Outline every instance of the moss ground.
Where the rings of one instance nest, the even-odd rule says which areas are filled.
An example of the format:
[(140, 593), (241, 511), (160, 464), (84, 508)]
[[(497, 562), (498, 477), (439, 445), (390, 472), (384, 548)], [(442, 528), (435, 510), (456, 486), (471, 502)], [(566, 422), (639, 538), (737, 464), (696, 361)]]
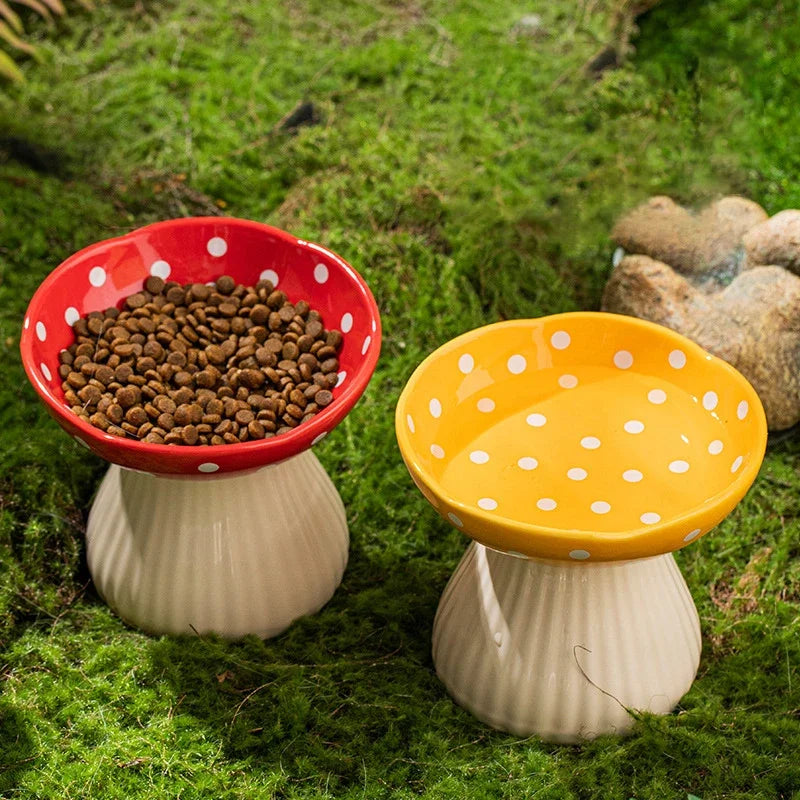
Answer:
[[(169, 1), (105, 4), (89, 17), (75, 13), (54, 40), (43, 37), (44, 64), (26, 64), (27, 84), (0, 95), (0, 794), (18, 798), (362, 798), (727, 799), (800, 798), (800, 523), (800, 446), (795, 435), (772, 447), (751, 494), (716, 532), (677, 555), (703, 619), (704, 652), (697, 681), (672, 716), (639, 720), (634, 735), (565, 749), (490, 731), (452, 703), (434, 676), (428, 645), (435, 604), (466, 543), (436, 517), (409, 480), (393, 440), (392, 409), (402, 384), (423, 356), (454, 334), (496, 319), (596, 307), (611, 257), (607, 234), (616, 215), (653, 193), (695, 204), (722, 193), (746, 193), (772, 212), (800, 205), (800, 150), (796, 145), (798, 5), (791, 0), (708, 0), (702, 3), (665, 2), (643, 20), (634, 60), (593, 82), (581, 68), (602, 46), (606, 19), (602, 4), (560, 0), (527, 9), (510, 0), (385, 0), (358, 4), (337, 0), (259, 3)], [(96, 597), (81, 556), (85, 515), (104, 466), (76, 446), (43, 412), (19, 365), (18, 336), (25, 305), (38, 283), (64, 257), (88, 243), (163, 217), (220, 212), (269, 222), (340, 251), (370, 281), (386, 326), (382, 359), (364, 399), (317, 451), (345, 499), (351, 526), (351, 559), (342, 587), (325, 610), (269, 642), (151, 638), (126, 628)], [(287, 133), (279, 123), (301, 101), (313, 102), (319, 122)], [(519, 21), (534, 10), (542, 16), (538, 33)], [(26, 152), (17, 139), (42, 149)]]

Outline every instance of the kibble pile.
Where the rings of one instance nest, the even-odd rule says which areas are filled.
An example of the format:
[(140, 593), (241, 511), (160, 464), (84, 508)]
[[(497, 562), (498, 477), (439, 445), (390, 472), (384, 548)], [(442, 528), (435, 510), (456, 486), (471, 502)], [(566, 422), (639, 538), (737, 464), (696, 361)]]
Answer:
[(73, 412), (107, 433), (151, 443), (186, 445), (222, 445), (272, 437), (295, 428), (332, 402), (339, 364), (337, 354), (342, 344), (342, 333), (325, 329), (320, 315), (303, 300), (293, 304), (268, 281), (262, 280), (254, 288), (238, 284), (229, 276), (221, 276), (214, 285), (166, 283), (159, 277), (148, 277), (143, 290), (126, 298), (122, 308), (90, 313), (73, 324), (76, 341), (61, 354), (60, 374), (65, 397)]

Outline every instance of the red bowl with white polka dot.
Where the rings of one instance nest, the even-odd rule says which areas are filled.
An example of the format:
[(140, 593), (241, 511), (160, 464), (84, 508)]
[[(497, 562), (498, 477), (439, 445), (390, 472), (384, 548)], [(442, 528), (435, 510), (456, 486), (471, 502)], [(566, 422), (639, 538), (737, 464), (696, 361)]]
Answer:
[[(110, 462), (146, 472), (179, 475), (212, 475), (252, 469), (288, 458), (318, 443), (344, 418), (366, 388), (379, 356), (381, 335), (379, 311), (367, 284), (349, 264), (331, 251), (264, 224), (245, 220), (212, 217), (178, 219), (157, 223), (90, 246), (69, 257), (45, 279), (31, 300), (24, 321), (20, 347), (25, 372), (51, 415), (76, 440)], [(86, 313), (121, 305), (126, 297), (140, 290), (149, 274), (182, 283), (213, 281), (225, 273), (247, 286), (268, 278), (294, 302), (304, 299), (319, 312), (326, 327), (342, 330), (344, 341), (339, 356), (339, 381), (333, 392), (334, 402), (294, 430), (268, 439), (221, 446), (184, 446), (158, 445), (112, 436), (78, 418), (66, 404), (58, 373), (59, 353), (75, 340), (71, 325)]]

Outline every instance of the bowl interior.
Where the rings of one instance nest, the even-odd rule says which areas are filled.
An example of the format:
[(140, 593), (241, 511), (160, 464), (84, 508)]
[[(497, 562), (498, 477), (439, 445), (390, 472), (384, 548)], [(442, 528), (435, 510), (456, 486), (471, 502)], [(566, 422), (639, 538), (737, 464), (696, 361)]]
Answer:
[[(650, 538), (650, 545), (661, 552), (680, 546), (688, 534), (704, 532), (728, 513), (753, 480), (763, 457), (766, 433), (763, 410), (753, 389), (739, 373), (682, 337), (662, 327), (616, 315), (585, 313), (500, 323), (465, 334), (436, 351), (415, 371), (398, 406), (397, 423), (400, 445), (413, 476), (451, 521), (488, 543), (505, 548), (510, 529), (529, 536), (515, 539), (515, 550), (538, 555), (537, 536), (549, 536), (556, 549), (546, 554), (564, 557), (558, 536), (594, 541), (594, 552), (609, 557), (632, 552), (629, 545), (638, 538)], [(676, 533), (672, 541), (654, 541), (654, 533)]]
[[(63, 426), (103, 457), (124, 465), (153, 472), (197, 474), (245, 469), (276, 461), (307, 448), (340, 421), (365, 389), (378, 357), (380, 346), (380, 319), (374, 300), (364, 281), (346, 262), (326, 249), (260, 223), (228, 218), (191, 218), (158, 223), (91, 246), (70, 257), (48, 276), (34, 295), (24, 321), (21, 349), (27, 374), (50, 411)], [(210, 282), (225, 273), (250, 286), (263, 278), (269, 279), (294, 302), (304, 298), (319, 312), (326, 327), (340, 329), (345, 337), (339, 356), (339, 379), (332, 404), (292, 432), (265, 440), (215, 447), (179, 447), (148, 444), (111, 436), (79, 420), (65, 405), (58, 372), (59, 352), (73, 342), (72, 323), (87, 312), (120, 306), (125, 297), (140, 290), (150, 274), (181, 283)]]

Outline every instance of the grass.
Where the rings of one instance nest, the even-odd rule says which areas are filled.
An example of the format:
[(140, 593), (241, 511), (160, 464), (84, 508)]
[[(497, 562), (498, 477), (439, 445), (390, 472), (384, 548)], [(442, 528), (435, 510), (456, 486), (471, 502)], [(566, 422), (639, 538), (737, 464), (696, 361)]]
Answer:
[[(697, 682), (672, 716), (641, 718), (632, 737), (563, 748), (492, 732), (454, 705), (434, 676), (429, 651), (432, 614), (466, 541), (439, 520), (408, 479), (394, 442), (391, 413), (401, 386), (424, 355), (458, 332), (498, 319), (597, 307), (610, 262), (609, 230), (616, 215), (656, 192), (696, 205), (722, 193), (746, 193), (771, 212), (800, 205), (795, 115), (798, 97), (797, 8), (793, 2), (711, 0), (693, 5), (667, 1), (644, 19), (633, 61), (593, 82), (581, 67), (602, 46), (606, 16), (599, 4), (541, 3), (543, 35), (533, 36), (517, 24), (525, 11), (511, 0), (379, 0), (371, 5), (328, 0), (249, 4), (170, 2), (105, 4), (90, 17), (73, 14), (54, 41), (41, 37), (45, 63), (25, 65), (27, 84), (0, 94), (0, 785), (2, 797), (488, 798), (773, 800), (800, 796), (800, 614), (798, 446), (796, 436), (772, 447), (750, 495), (716, 532), (677, 555), (700, 612), (705, 646)], [(328, 607), (271, 641), (151, 638), (126, 628), (95, 595), (81, 556), (85, 516), (104, 466), (63, 435), (38, 404), (19, 364), (18, 335), (26, 302), (42, 278), (64, 257), (86, 244), (159, 218), (221, 211), (269, 222), (338, 250), (369, 280), (381, 308), (386, 332), (382, 359), (364, 399), (317, 451), (344, 498), (351, 526), (351, 560), (342, 586)], [(321, 123), (286, 133), (278, 123), (304, 99), (315, 104)]]

